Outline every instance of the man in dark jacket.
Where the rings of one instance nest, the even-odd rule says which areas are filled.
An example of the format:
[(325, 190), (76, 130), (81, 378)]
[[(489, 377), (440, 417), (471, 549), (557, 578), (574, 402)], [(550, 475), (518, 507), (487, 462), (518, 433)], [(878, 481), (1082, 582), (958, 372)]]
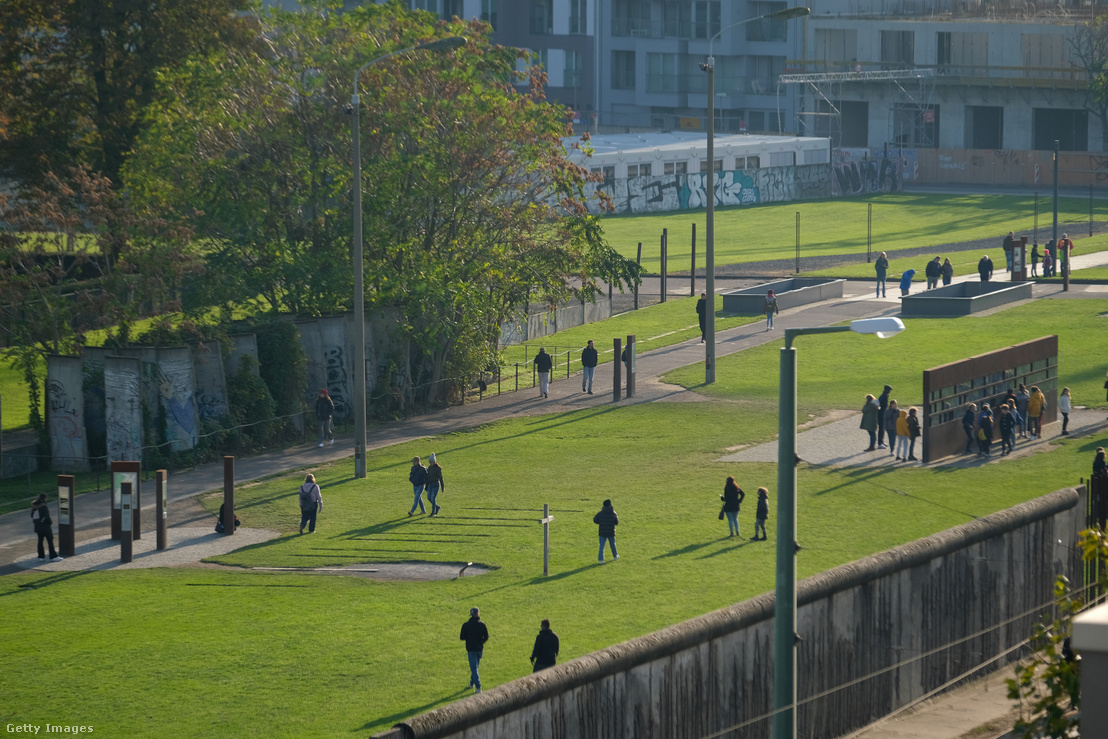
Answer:
[(540, 396), (544, 398), (548, 397), (549, 382), (550, 374), (553, 364), (551, 356), (545, 352), (545, 347), (540, 347), (539, 352), (534, 359), (534, 363), (538, 376)]
[(978, 270), (981, 283), (988, 283), (993, 273), (993, 263), (987, 255), (984, 255), (978, 263)]
[(705, 343), (706, 339), (706, 316), (707, 306), (706, 293), (702, 293), (696, 305), (696, 311), (698, 315), (698, 321), (702, 336), (701, 343)]
[(620, 556), (617, 552), (615, 538), (615, 528), (618, 524), (618, 517), (612, 505), (610, 499), (606, 499), (601, 510), (594, 517), (594, 522), (599, 528), (599, 542), (600, 546), (598, 558), (599, 563), (604, 563), (604, 546), (606, 541), (609, 543), (614, 559), (618, 560)]
[[(884, 443), (885, 427), (885, 419), (892, 387), (886, 384), (884, 387), (883, 393), (879, 396), (878, 401), (880, 412), (878, 416), (879, 421), (877, 435), (877, 448), (882, 449), (886, 448)], [(896, 440), (890, 437), (890, 446)]]
[(559, 649), (559, 637), (551, 630), (549, 620), (543, 618), (540, 631), (536, 638), (530, 659), (533, 666), (533, 672), (537, 672), (555, 665)]
[(480, 661), (483, 655), (483, 648), (489, 637), (486, 625), (481, 621), (478, 607), (472, 607), (470, 613), (470, 619), (462, 625), (459, 639), (465, 641), (471, 675), (469, 687), (474, 687), (476, 693), (481, 693), (481, 684), (478, 670)]
[(927, 291), (937, 287), (942, 273), (942, 265), (940, 261), (940, 257), (936, 257), (927, 263), (925, 270), (925, 274), (927, 282)]
[(408, 514), (410, 518), (418, 507), (422, 514), (426, 510), (423, 503), (422, 496), (427, 480), (427, 470), (422, 465), (419, 456), (413, 458), (409, 478), (409, 480), (413, 487), (414, 500), (413, 505)]
[(582, 388), (583, 392), (587, 391), (588, 394), (593, 394), (592, 388), (595, 369), (598, 363), (598, 353), (594, 346), (593, 340), (588, 340), (586, 348), (582, 352), (581, 357), (581, 361), (583, 369), (582, 384)]
[(325, 435), (328, 436), (332, 445), (336, 442), (333, 430), (332, 421), (335, 406), (326, 389), (320, 389), (315, 405), (315, 410), (319, 424), (319, 429), (318, 446), (323, 448)]

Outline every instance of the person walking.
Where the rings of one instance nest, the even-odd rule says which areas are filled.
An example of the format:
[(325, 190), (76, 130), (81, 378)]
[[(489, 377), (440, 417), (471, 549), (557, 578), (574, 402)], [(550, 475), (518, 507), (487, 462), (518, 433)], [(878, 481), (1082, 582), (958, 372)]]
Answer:
[(738, 515), (742, 502), (745, 498), (745, 494), (737, 484), (732, 476), (726, 478), (724, 494), (719, 497), (723, 502), (722, 511), (725, 515), (728, 523), (729, 537), (739, 536)]
[(698, 321), (701, 332), (701, 343), (706, 343), (706, 324), (707, 298), (706, 293), (702, 292), (700, 297), (696, 305), (696, 311), (698, 315)]
[(470, 618), (462, 625), (459, 639), (465, 642), (471, 676), (468, 687), (475, 688), (475, 693), (481, 693), (482, 689), (479, 673), (479, 665), (483, 655), (483, 648), (489, 637), (487, 626), (481, 619), (479, 608), (473, 606), (470, 610)]
[[(761, 486), (758, 490), (758, 498), (754, 531), (756, 535), (751, 539), (754, 541), (767, 540), (765, 523), (768, 518), (769, 511), (768, 502), (768, 489)], [(758, 533), (760, 529), (761, 537), (759, 538)]]
[(863, 406), (860, 428), (868, 433), (869, 437), (869, 446), (862, 451), (872, 451), (876, 450), (876, 432), (879, 425), (880, 407), (878, 402), (872, 394), (867, 394)]
[(540, 347), (539, 351), (534, 360), (534, 364), (538, 375), (540, 396), (548, 399), (549, 381), (550, 373), (553, 366), (553, 361), (550, 355), (545, 352), (545, 347)]
[(944, 258), (944, 261), (941, 267), (941, 272), (942, 282), (944, 286), (948, 286), (951, 284), (953, 275), (953, 267), (948, 258)]
[(938, 286), (938, 282), (942, 275), (942, 265), (940, 261), (940, 257), (936, 256), (935, 258), (927, 263), (925, 270), (927, 285), (926, 289), (930, 290)]
[(910, 290), (915, 271), (916, 270), (909, 269), (903, 273), (899, 284), (902, 297), (909, 295)]
[(598, 362), (598, 353), (594, 346), (594, 342), (590, 339), (581, 354), (581, 361), (583, 370), (582, 377), (582, 391), (588, 394), (593, 394), (593, 381), (595, 372)]
[(896, 454), (897, 422), (899, 418), (899, 408), (896, 400), (890, 400), (884, 416), (884, 425), (888, 439), (888, 444), (891, 456)]
[(1028, 405), (1028, 417), (1029, 433), (1032, 438), (1041, 438), (1042, 415), (1045, 410), (1047, 405), (1046, 400), (1044, 395), (1037, 386), (1030, 387), (1030, 399)]
[(329, 437), (331, 446), (335, 443), (335, 438), (332, 420), (334, 412), (335, 406), (326, 389), (320, 388), (315, 404), (315, 411), (319, 424), (318, 447), (323, 448), (325, 437)]
[(48, 544), (48, 548), (50, 561), (59, 561), (63, 559), (55, 550), (51, 515), (46, 493), (40, 493), (33, 502), (31, 508), (31, 516), (34, 531), (37, 536), (37, 552), (39, 560), (46, 560), (46, 554), (44, 547), (44, 541)]
[(414, 499), (413, 505), (408, 514), (409, 517), (413, 516), (417, 507), (422, 514), (426, 512), (422, 499), (422, 495), (427, 481), (427, 470), (421, 464), (420, 457), (417, 456), (412, 459), (412, 465), (409, 476), (409, 480), (413, 487)]
[(1030, 399), (1030, 394), (1024, 384), (1020, 382), (1015, 396), (1016, 402), (1016, 409), (1019, 417), (1018, 422), (1018, 430), (1020, 438), (1027, 438), (1028, 432), (1028, 411)]
[(909, 443), (907, 461), (919, 461), (914, 455), (914, 446), (921, 433), (918, 417), (918, 410), (914, 407), (910, 407), (907, 413), (907, 420)]
[(440, 491), (445, 491), (445, 486), (442, 467), (437, 462), (435, 453), (431, 453), (429, 457), (429, 463), (426, 469), (426, 480), (425, 484), (428, 502), (431, 504), (431, 516), (437, 515), (442, 508), (437, 503), (437, 497)]
[(975, 432), (977, 411), (977, 407), (975, 403), (970, 403), (965, 412), (962, 419), (962, 426), (967, 438), (967, 442), (964, 454), (969, 454), (972, 450), (976, 440)]
[(530, 659), (533, 669), (533, 673), (555, 666), (560, 646), (559, 639), (556, 633), (551, 630), (549, 619), (542, 619), (540, 626), (540, 631), (536, 637)]
[(907, 461), (909, 448), (910, 435), (908, 423), (908, 410), (898, 410), (898, 415), (896, 423), (896, 429), (897, 441), (895, 459), (899, 461)]
[(764, 310), (766, 317), (766, 331), (772, 330), (774, 317), (779, 311), (778, 302), (772, 290), (769, 290), (764, 302)]
[(1064, 387), (1058, 399), (1059, 405), (1059, 411), (1063, 417), (1063, 423), (1061, 435), (1068, 435), (1068, 426), (1069, 416), (1072, 411), (1072, 399), (1069, 387)]
[(1033, 246), (1031, 253), (1031, 276), (1037, 276), (1037, 269), (1040, 259), (1040, 255), (1037, 242)]
[(618, 517), (609, 498), (603, 501), (602, 509), (594, 516), (593, 523), (598, 525), (599, 541), (600, 545), (598, 559), (600, 563), (604, 563), (604, 548), (606, 540), (610, 545), (611, 551), (614, 559), (620, 559), (616, 549), (615, 532), (615, 527), (619, 524)]
[(889, 264), (886, 253), (882, 252), (877, 259), (875, 263), (876, 281), (876, 297), (882, 298), (886, 297), (886, 281)]
[[(889, 384), (885, 384), (882, 393), (878, 399), (879, 413), (877, 419), (877, 449), (885, 449), (884, 439), (885, 437), (885, 414), (888, 408), (889, 398), (892, 388)], [(890, 438), (890, 444), (892, 444), (892, 438)]]
[(1005, 255), (1006, 265), (1006, 271), (1011, 271), (1012, 267), (1013, 252), (1015, 241), (1014, 232), (1010, 231), (1008, 235), (1004, 238), (1002, 246)]
[(991, 279), (993, 272), (993, 261), (985, 254), (978, 263), (978, 270), (980, 281), (983, 283), (987, 283)]
[[(305, 476), (305, 481), (300, 487), (298, 496), (302, 515), (298, 533), (303, 534), (305, 525), (309, 526), (309, 533), (314, 533), (316, 526), (317, 517), (322, 508), (322, 498), (320, 489), (316, 482), (313, 474), (309, 473)], [(236, 525), (239, 523), (236, 518)]]

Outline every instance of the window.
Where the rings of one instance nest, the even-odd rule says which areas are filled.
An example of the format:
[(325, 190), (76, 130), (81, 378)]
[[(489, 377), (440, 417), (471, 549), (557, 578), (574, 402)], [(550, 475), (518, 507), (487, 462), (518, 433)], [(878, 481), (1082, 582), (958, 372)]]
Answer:
[(815, 36), (815, 59), (825, 60), (827, 65), (824, 71), (853, 71), (853, 65), (857, 57), (857, 29), (816, 29)]
[[(788, 21), (782, 20), (760, 19), (746, 25), (745, 37), (747, 41), (765, 41), (782, 42), (787, 40)], [(772, 13), (781, 11), (786, 9), (786, 3), (780, 2), (759, 2), (751, 4), (751, 17), (757, 18)]]
[(553, 0), (532, 0), (530, 16), (530, 32), (535, 35), (547, 35), (552, 33), (553, 7)]
[(612, 51), (612, 78), (611, 85), (613, 89), (622, 89), (631, 90), (635, 89), (635, 51)]
[(1088, 151), (1088, 111), (1079, 109), (1034, 108), (1033, 112), (1032, 125), (1032, 140), (1034, 149), (1049, 151), (1053, 149), (1053, 141), (1058, 139), (1060, 151)]
[(902, 69), (914, 66), (914, 36), (912, 31), (881, 31), (881, 60), (883, 69)]
[(451, 19), (455, 17), (464, 18), (463, 0), (443, 0), (442, 18), (447, 19)]
[(651, 163), (643, 163), (639, 164), (628, 164), (628, 177), (643, 177), (651, 175)]
[(663, 5), (663, 15), (662, 36), (673, 38), (686, 38), (689, 26), (690, 8), (688, 2), (676, 2), (671, 0)]
[(778, 77), (784, 72), (784, 57), (766, 56), (752, 56), (749, 63), (751, 87), (750, 92), (756, 94), (772, 94), (777, 84)]
[(988, 63), (988, 36), (984, 33), (940, 32), (937, 35), (937, 62), (940, 67), (940, 72), (965, 70), (966, 74), (976, 74), (973, 70), (964, 68), (985, 67)]
[(740, 170), (754, 170), (759, 168), (760, 158), (757, 156), (751, 156), (745, 157), (737, 156), (735, 159), (735, 169)]
[[(723, 159), (716, 159), (714, 162), (714, 171), (718, 173), (723, 171)], [(707, 160), (700, 160), (699, 165), (699, 172), (704, 173), (708, 171), (707, 164)]]
[(563, 86), (567, 88), (576, 88), (580, 87), (581, 79), (581, 52), (570, 50), (565, 50), (565, 60)]
[(687, 162), (666, 162), (663, 166), (663, 173), (666, 175), (680, 175), (687, 174)]
[(1064, 36), (1060, 34), (1021, 34), (1021, 53), (1023, 66), (1037, 68), (1032, 76), (1039, 78), (1065, 76), (1070, 72), (1066, 56), (1066, 41)]
[(784, 151), (782, 152), (771, 152), (769, 164), (770, 167), (776, 167), (791, 166), (796, 164), (795, 151)]
[(603, 184), (611, 184), (615, 178), (615, 167), (612, 165), (605, 165), (607, 166), (593, 167), (591, 168), (591, 172), (596, 173), (602, 173), (604, 178)]
[(614, 0), (612, 14), (612, 36), (633, 36), (638, 37), (650, 35), (651, 23), (651, 12), (649, 0)]
[(677, 55), (665, 53), (647, 53), (648, 68), (647, 91), (652, 92), (677, 92)]
[(569, 34), (587, 34), (587, 0), (570, 0), (569, 25)]
[(692, 37), (699, 39), (710, 39), (720, 32), (721, 18), (720, 3), (715, 0), (698, 0), (693, 3), (693, 20)]
[(912, 104), (897, 104), (893, 110), (893, 143), (899, 146), (912, 146), (933, 147), (937, 146), (939, 125), (939, 106), (923, 106)]
[(497, 0), (481, 0), (481, 11), (480, 20), (490, 23), (495, 28), (497, 24)]
[(1003, 149), (1003, 106), (973, 106), (967, 105), (965, 109), (965, 147), (973, 149)]

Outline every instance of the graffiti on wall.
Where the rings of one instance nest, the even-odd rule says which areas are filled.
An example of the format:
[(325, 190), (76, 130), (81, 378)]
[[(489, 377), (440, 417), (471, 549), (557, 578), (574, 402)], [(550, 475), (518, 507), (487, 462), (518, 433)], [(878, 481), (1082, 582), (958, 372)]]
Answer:
[(141, 379), (138, 360), (118, 358), (108, 358), (104, 365), (104, 379), (107, 461), (130, 460), (141, 459), (142, 435)]
[(335, 405), (334, 417), (338, 420), (346, 419), (352, 409), (352, 397), (348, 385), (348, 370), (343, 346), (332, 345), (324, 348), (324, 360), (326, 383), (327, 390)]
[(70, 390), (60, 378), (48, 378), (47, 395), (49, 427), (53, 459), (56, 463), (71, 464), (83, 462), (86, 456), (84, 424), (79, 401), (80, 396)]
[[(716, 206), (737, 206), (776, 202), (786, 202), (803, 198), (829, 197), (832, 180), (830, 166), (826, 164), (776, 167), (748, 171), (734, 170), (721, 172), (714, 178), (713, 185)], [(706, 173), (695, 173), (622, 179), (606, 183), (591, 183), (585, 188), (590, 211), (599, 212), (598, 202), (594, 195), (598, 192), (605, 192), (612, 200), (617, 213), (661, 212), (705, 208), (707, 204)]]
[(832, 195), (836, 197), (878, 193), (901, 192), (903, 183), (903, 163), (901, 159), (888, 158), (877, 160), (873, 159), (846, 161), (833, 165), (832, 188)]
[(172, 351), (165, 357), (159, 351), (158, 372), (158, 382), (160, 402), (165, 414), (165, 426), (166, 437), (174, 451), (181, 451), (193, 448), (197, 435), (197, 427), (192, 364), (187, 350)]

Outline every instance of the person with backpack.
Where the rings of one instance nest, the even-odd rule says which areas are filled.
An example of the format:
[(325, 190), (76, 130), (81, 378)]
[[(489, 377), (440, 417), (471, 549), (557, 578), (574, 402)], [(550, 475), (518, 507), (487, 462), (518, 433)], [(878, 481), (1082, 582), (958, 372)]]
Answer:
[(769, 290), (764, 301), (764, 310), (766, 317), (766, 331), (772, 330), (773, 326), (774, 315), (779, 314), (779, 308), (777, 299), (772, 290)]
[(32, 504), (31, 514), (34, 530), (38, 537), (37, 550), (39, 560), (45, 560), (44, 541), (48, 543), (50, 561), (59, 561), (63, 559), (56, 553), (53, 537), (52, 522), (46, 493), (40, 493)]
[(306, 475), (304, 484), (299, 488), (299, 499), (302, 515), (299, 533), (304, 534), (304, 527), (307, 523), (310, 533), (314, 533), (318, 514), (322, 508), (322, 498), (320, 489), (312, 473)]

